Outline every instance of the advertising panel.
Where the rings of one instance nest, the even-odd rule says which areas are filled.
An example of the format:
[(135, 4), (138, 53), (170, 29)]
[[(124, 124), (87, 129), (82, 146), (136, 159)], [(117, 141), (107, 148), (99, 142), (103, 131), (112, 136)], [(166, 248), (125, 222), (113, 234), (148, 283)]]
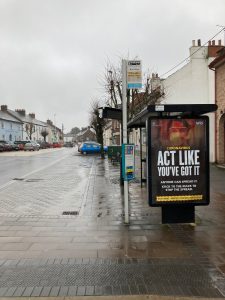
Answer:
[(208, 117), (205, 116), (201, 117), (185, 118), (165, 117), (159, 118), (155, 117), (148, 120), (148, 137), (149, 141), (148, 145), (148, 190), (149, 204), (152, 206), (158, 206), (179, 204), (204, 205), (209, 204), (209, 146)]

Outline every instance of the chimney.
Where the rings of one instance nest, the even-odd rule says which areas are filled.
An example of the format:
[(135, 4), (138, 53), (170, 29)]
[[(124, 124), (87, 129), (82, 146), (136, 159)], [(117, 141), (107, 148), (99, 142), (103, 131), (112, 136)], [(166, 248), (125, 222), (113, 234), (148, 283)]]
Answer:
[(1, 105), (1, 111), (7, 111), (8, 107), (7, 109), (7, 105)]
[(26, 115), (26, 113), (25, 109), (16, 109), (15, 111), (21, 115), (24, 116)]
[(192, 46), (195, 46), (195, 40), (192, 40)]
[(53, 125), (53, 122), (52, 121), (48, 119), (47, 122), (48, 125)]
[(198, 46), (201, 46), (201, 39), (199, 39), (197, 40)]
[(215, 41), (216, 40), (211, 40), (213, 41), (209, 41), (208, 50), (208, 57), (214, 57), (214, 58), (218, 56), (218, 52), (225, 47), (223, 45), (222, 47), (222, 43), (221, 40), (218, 40), (218, 46)]
[(34, 119), (35, 117), (35, 113), (29, 113), (29, 116)]

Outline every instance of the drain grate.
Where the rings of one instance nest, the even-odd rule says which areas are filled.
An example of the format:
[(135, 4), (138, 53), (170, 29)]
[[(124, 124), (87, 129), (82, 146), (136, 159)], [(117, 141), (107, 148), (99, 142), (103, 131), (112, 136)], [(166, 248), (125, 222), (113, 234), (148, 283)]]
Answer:
[(31, 179), (24, 180), (27, 182), (38, 182), (44, 179), (35, 178), (31, 178)]
[(77, 211), (63, 211), (62, 215), (79, 215), (79, 212)]

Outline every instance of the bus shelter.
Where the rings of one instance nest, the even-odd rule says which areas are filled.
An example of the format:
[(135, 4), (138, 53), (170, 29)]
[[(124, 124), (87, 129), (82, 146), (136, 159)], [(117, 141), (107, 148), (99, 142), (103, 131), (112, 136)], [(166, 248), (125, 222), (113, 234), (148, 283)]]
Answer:
[[(158, 206), (162, 208), (162, 223), (190, 223), (195, 221), (195, 205), (208, 205), (210, 201), (209, 196), (209, 189), (210, 185), (209, 178), (209, 119), (206, 114), (216, 111), (217, 107), (215, 104), (203, 104), (161, 105), (150, 105), (138, 114), (135, 118), (128, 122), (128, 128), (140, 129), (140, 137), (143, 127), (147, 132), (147, 142), (146, 146), (147, 150), (146, 162), (147, 174), (148, 201), (150, 206)], [(143, 163), (145, 159), (142, 154), (142, 141), (140, 141), (141, 177), (141, 184), (143, 181)]]

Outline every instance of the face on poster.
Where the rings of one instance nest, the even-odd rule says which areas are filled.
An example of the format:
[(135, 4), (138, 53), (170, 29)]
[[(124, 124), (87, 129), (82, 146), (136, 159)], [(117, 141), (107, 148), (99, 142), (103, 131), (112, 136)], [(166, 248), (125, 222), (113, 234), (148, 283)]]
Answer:
[(159, 206), (171, 204), (182, 204), (207, 205), (209, 202), (209, 184), (208, 131), (208, 117), (188, 118), (174, 118), (150, 118), (148, 122), (149, 126), (148, 130), (149, 134), (149, 152), (148, 156), (149, 168), (148, 184), (149, 188), (149, 204), (152, 206)]

